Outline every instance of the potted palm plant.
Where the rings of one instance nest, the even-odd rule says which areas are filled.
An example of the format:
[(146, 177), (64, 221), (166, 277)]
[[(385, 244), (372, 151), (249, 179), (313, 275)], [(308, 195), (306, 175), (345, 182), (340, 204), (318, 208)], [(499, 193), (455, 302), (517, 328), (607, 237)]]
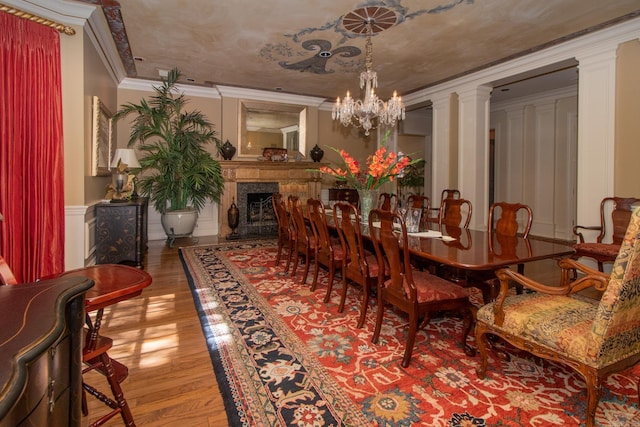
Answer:
[(224, 181), (219, 163), (206, 148), (207, 144), (215, 143), (217, 153), (222, 145), (213, 125), (201, 111), (185, 111), (185, 106), (188, 102), (183, 93), (179, 93), (176, 85), (181, 75), (177, 69), (172, 69), (160, 87), (154, 87), (155, 93), (149, 100), (142, 99), (139, 104), (129, 103), (122, 105), (113, 117), (116, 121), (132, 114), (133, 118), (128, 146), (137, 148), (141, 171), (137, 186), (139, 193), (148, 197), (157, 211), (161, 213), (161, 219), (165, 232), (169, 238), (191, 235), (195, 226), (198, 214), (208, 200), (218, 202), (223, 191)]

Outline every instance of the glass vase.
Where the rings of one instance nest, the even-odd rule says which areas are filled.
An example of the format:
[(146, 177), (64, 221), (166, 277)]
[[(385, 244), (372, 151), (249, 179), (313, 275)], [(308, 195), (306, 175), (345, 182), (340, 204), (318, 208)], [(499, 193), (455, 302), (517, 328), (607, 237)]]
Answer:
[(377, 203), (379, 192), (377, 189), (358, 189), (359, 202), (360, 210), (360, 219), (362, 223), (368, 223), (369, 214), (372, 208), (377, 207)]

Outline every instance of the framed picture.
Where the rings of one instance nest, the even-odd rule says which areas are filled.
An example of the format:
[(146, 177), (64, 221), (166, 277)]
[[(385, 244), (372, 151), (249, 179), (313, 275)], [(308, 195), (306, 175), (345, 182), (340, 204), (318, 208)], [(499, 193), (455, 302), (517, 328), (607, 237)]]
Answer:
[(111, 175), (110, 164), (114, 155), (115, 147), (112, 143), (112, 115), (110, 112), (97, 96), (93, 96), (93, 118), (92, 141), (92, 176), (107, 176)]

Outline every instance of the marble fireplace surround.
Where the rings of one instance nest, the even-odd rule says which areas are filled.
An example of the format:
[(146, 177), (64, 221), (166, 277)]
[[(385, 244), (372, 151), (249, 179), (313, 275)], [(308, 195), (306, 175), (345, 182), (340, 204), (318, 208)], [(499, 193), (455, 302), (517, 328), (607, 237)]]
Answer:
[(228, 210), (233, 200), (238, 206), (238, 183), (278, 183), (279, 192), (283, 194), (285, 198), (292, 194), (299, 196), (304, 203), (309, 196), (319, 198), (321, 186), (321, 173), (309, 170), (319, 168), (322, 164), (309, 162), (278, 162), (256, 161), (219, 161), (224, 179), (224, 192), (220, 200), (218, 216), (220, 220), (219, 234), (220, 238), (226, 238), (231, 232), (228, 221)]

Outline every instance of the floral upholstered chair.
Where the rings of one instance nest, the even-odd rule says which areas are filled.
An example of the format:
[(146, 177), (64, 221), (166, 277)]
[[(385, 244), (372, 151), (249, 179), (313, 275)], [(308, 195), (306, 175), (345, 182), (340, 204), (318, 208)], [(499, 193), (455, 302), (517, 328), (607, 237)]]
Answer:
[[(500, 281), (500, 293), (495, 302), (483, 306), (477, 313), (476, 337), (481, 357), (481, 364), (477, 371), (479, 377), (484, 378), (487, 367), (487, 334), (493, 334), (501, 337), (516, 347), (541, 357), (568, 365), (585, 378), (587, 389), (586, 426), (593, 426), (603, 380), (608, 374), (629, 368), (640, 360), (640, 208), (633, 211), (624, 239), (610, 275), (597, 271), (570, 259), (560, 261), (559, 265), (562, 269), (562, 282), (560, 287), (543, 285), (507, 269), (500, 270), (496, 273)], [(592, 287), (604, 292), (599, 302), (574, 297), (573, 293)], [(507, 296), (510, 280), (537, 291), (531, 294)], [(585, 274), (576, 280), (571, 282), (573, 268)]]

